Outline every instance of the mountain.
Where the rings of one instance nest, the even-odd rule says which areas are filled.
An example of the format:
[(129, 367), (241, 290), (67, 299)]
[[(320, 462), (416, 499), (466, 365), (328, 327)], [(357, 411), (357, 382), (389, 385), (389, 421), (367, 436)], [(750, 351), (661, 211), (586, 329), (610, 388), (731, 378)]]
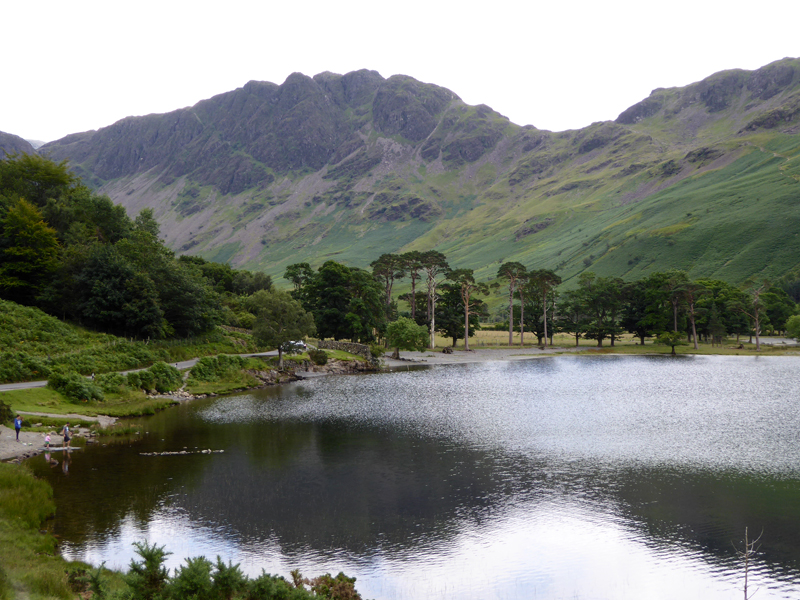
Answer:
[(6, 154), (19, 153), (34, 153), (35, 149), (29, 142), (18, 136), (8, 133), (0, 132), (0, 158), (4, 157)]
[(554, 268), (567, 280), (584, 271), (635, 278), (654, 270), (682, 268), (693, 277), (716, 277), (736, 284), (754, 275), (779, 276), (800, 264), (800, 59), (784, 59), (754, 71), (727, 70), (685, 87), (654, 90), (648, 98), (622, 112), (614, 122), (599, 122), (580, 130), (554, 132), (516, 125), (486, 105), (469, 106), (450, 90), (400, 75), (386, 79), (373, 70), (309, 77), (295, 72), (282, 84), (252, 81), (243, 87), (166, 114), (126, 118), (104, 129), (70, 135), (38, 150), (57, 160), (68, 159), (84, 180), (133, 212), (152, 206), (168, 244), (176, 250), (280, 276), (288, 264), (306, 260), (317, 266), (329, 258), (363, 267), (383, 253), (433, 248), (444, 252), (455, 266), (475, 268), (479, 277), (491, 278), (502, 261), (517, 260), (532, 268)]

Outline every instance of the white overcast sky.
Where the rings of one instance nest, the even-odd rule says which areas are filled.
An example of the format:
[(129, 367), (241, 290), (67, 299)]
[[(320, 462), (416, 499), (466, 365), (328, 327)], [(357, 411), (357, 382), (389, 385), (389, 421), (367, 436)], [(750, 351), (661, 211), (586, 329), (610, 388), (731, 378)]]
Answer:
[(0, 131), (49, 142), (71, 133), (104, 127), (126, 116), (168, 112), (258, 80), (280, 83), (295, 70), (311, 76), (325, 70), (342, 74), (365, 67), (383, 75), (404, 74), (448, 88), (470, 104), (487, 104), (516, 123), (557, 131), (583, 127), (595, 121), (610, 120), (658, 87), (684, 86), (726, 68), (754, 69), (782, 58), (800, 56), (800, 0), (776, 0), (760, 4), (699, 0), (662, 2), (622, 1), (468, 1), (410, 0), (387, 2), (354, 0), (330, 1), (209, 1), (140, 0), (131, 3), (100, 0), (4, 2), (0, 8), (3, 56), (0, 74)]

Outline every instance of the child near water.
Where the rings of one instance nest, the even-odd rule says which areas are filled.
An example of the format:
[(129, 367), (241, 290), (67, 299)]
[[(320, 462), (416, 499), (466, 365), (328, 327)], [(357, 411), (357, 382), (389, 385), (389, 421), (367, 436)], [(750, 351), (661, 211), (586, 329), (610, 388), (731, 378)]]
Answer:
[(48, 449), (50, 445), (51, 440), (50, 433), (47, 433), (45, 437), (44, 445), (46, 449)]

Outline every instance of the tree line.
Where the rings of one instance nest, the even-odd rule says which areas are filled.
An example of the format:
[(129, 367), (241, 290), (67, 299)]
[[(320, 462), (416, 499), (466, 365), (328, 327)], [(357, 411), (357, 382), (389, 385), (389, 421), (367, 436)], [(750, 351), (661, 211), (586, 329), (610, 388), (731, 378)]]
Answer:
[[(409, 348), (433, 347), (435, 332), (463, 342), (468, 350), (470, 338), (488, 316), (486, 298), (503, 286), (509, 303), (503, 312), (511, 346), (517, 331), (522, 345), (528, 332), (541, 345), (552, 342), (555, 332), (573, 334), (577, 346), (580, 339), (592, 339), (601, 347), (607, 341), (612, 347), (623, 333), (634, 334), (642, 345), (649, 337), (673, 347), (687, 340), (697, 348), (699, 339), (719, 345), (727, 335), (754, 337), (759, 350), (762, 331), (800, 331), (800, 318), (795, 300), (787, 291), (793, 276), (774, 286), (769, 281), (753, 281), (741, 289), (720, 280), (706, 279), (691, 280), (684, 271), (655, 272), (634, 282), (585, 272), (578, 277), (577, 288), (561, 291), (562, 278), (550, 269), (531, 270), (518, 262), (502, 262), (493, 282), (477, 282), (471, 269), (451, 269), (445, 256), (437, 251), (398, 254), (385, 254), (371, 263), (372, 272), (327, 261), (315, 272), (307, 262), (290, 265), (283, 276), (294, 284), (292, 295), (314, 317), (319, 336), (368, 342), (387, 337), (393, 346)], [(400, 280), (408, 280), (411, 290), (395, 297), (392, 291)], [(405, 301), (408, 311), (398, 311), (398, 301)], [(423, 335), (413, 327), (423, 327), (428, 344), (423, 344)]]

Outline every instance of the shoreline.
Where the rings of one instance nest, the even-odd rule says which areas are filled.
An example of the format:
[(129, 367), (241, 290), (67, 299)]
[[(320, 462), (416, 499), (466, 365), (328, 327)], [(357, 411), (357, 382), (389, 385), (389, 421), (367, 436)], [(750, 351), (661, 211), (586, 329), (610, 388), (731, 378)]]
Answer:
[[(406, 367), (452, 365), (488, 362), (526, 360), (564, 354), (576, 354), (591, 351), (594, 347), (559, 346), (540, 348), (536, 345), (526, 347), (496, 348), (481, 347), (469, 350), (457, 349), (448, 354), (439, 349), (435, 351), (400, 351), (400, 359), (394, 359), (390, 357), (391, 350), (381, 358), (381, 369), (394, 370)], [(44, 433), (27, 431), (23, 429), (20, 433), (20, 442), (15, 442), (15, 430), (0, 424), (0, 462), (19, 462), (40, 454), (44, 439)], [(251, 389), (260, 389), (276, 383), (265, 383), (259, 386), (217, 394), (216, 393), (192, 395), (184, 391), (158, 395), (163, 398), (170, 399), (177, 404), (195, 399), (241, 392)], [(21, 411), (18, 413), (33, 416), (47, 416), (77, 420), (95, 420), (106, 426), (117, 421), (117, 418), (100, 415), (95, 417), (76, 414), (62, 414), (34, 413)], [(317, 371), (296, 371), (294, 378), (287, 382), (338, 374), (347, 374), (348, 371), (328, 371), (321, 369)], [(607, 352), (611, 347), (605, 345), (603, 355), (634, 356), (638, 354)], [(85, 434), (88, 430), (79, 432)]]
[(570, 353), (586, 350), (585, 346), (579, 348), (558, 346), (541, 349), (536, 346), (521, 348), (479, 348), (468, 350), (456, 349), (450, 354), (446, 354), (441, 350), (416, 352), (418, 351), (401, 351), (399, 360), (390, 358), (390, 351), (382, 357), (383, 365), (390, 368), (407, 366), (411, 364), (422, 365), (466, 364), (480, 362), (507, 361), (522, 360), (539, 357)]

